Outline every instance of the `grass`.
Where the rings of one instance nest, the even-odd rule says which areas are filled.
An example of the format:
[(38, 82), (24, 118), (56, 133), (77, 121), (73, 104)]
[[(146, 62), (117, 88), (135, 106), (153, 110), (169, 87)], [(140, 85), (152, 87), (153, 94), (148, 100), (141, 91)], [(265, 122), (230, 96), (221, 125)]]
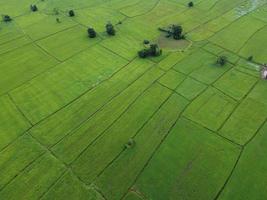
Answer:
[[(261, 64), (266, 63), (267, 22), (266, 7), (266, 0), (194, 0), (194, 7), (188, 8), (188, 0), (89, 0), (62, 0), (28, 1), (11, 0), (0, 3), (0, 14), (9, 15), (13, 20), (9, 22), (0, 22), (0, 199), (25, 199), (29, 200), (42, 199), (48, 200), (52, 199), (127, 200), (173, 200), (182, 199), (191, 200), (266, 199), (266, 170), (267, 104), (267, 82), (260, 79)], [(167, 27), (173, 24), (181, 25), (186, 40), (176, 42), (171, 38), (164, 38), (158, 28)], [(137, 52), (145, 48), (143, 40), (159, 44), (163, 51), (161, 56), (142, 59), (138, 57)], [(116, 36), (109, 36), (106, 32), (105, 26), (108, 22), (112, 23), (116, 31)], [(96, 38), (89, 38), (87, 30), (90, 26), (98, 32)], [(216, 62), (220, 56), (228, 57), (225, 65), (219, 66)], [(30, 4), (37, 4), (38, 12), (31, 12)], [(75, 16), (69, 17), (68, 11), (73, 9)], [(130, 141), (132, 145), (125, 146)]]

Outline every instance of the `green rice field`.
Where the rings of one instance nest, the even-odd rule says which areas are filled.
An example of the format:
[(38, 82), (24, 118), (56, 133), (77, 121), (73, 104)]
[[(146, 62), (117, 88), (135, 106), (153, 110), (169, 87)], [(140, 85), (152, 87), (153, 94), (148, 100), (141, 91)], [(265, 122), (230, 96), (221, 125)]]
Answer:
[[(193, 6), (189, 7), (188, 0), (0, 0), (0, 40), (0, 200), (185, 200), (267, 200), (267, 82), (262, 76), (267, 58), (267, 0), (192, 0)], [(158, 43), (163, 53), (156, 57), (139, 58), (138, 51), (145, 48), (145, 39), (152, 43)], [(167, 38), (158, 28), (174, 25), (182, 26), (184, 39), (176, 41), (172, 38)], [(117, 34), (113, 36), (106, 34), (106, 23), (112, 23)], [(93, 28), (97, 34), (95, 38), (88, 37), (88, 27)], [(34, 4), (39, 10), (29, 9)], [(220, 59), (225, 59), (223, 64), (218, 63)], [(8, 15), (12, 20), (5, 20)], [(71, 9), (75, 14), (70, 16)]]

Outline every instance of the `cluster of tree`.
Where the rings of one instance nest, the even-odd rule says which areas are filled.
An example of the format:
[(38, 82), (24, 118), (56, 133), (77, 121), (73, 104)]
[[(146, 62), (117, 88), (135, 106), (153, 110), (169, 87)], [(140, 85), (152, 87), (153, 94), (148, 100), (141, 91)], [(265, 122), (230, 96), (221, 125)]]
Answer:
[(253, 56), (249, 56), (248, 59), (248, 61), (253, 61), (254, 57)]
[(31, 11), (35, 12), (39, 10), (38, 9), (36, 5), (31, 5), (30, 7)]
[(185, 38), (185, 36), (183, 34), (183, 30), (182, 26), (178, 25), (173, 25), (167, 28), (168, 29), (160, 28), (159, 29), (160, 31), (165, 32), (167, 33), (166, 37), (172, 37), (176, 40), (186, 39)]
[(192, 1), (188, 3), (188, 7), (193, 7), (194, 5), (194, 3)]
[(116, 33), (116, 32), (113, 25), (109, 22), (110, 23), (106, 24), (106, 31), (108, 35), (114, 36)]
[(162, 51), (157, 44), (150, 44), (149, 48), (145, 48), (145, 49), (139, 51), (138, 54), (140, 58), (145, 58), (150, 56), (155, 57), (160, 56), (162, 53)]
[(219, 56), (216, 63), (221, 66), (223, 66), (227, 63), (228, 59), (226, 56)]
[(12, 18), (8, 15), (3, 15), (2, 18), (4, 22), (8, 22), (12, 21)]
[[(113, 25), (109, 22), (110, 23), (106, 24), (106, 31), (108, 35), (110, 35), (114, 36), (116, 32)], [(97, 34), (95, 30), (93, 29), (95, 28), (89, 27), (87, 30), (88, 36), (91, 38), (95, 38)]]

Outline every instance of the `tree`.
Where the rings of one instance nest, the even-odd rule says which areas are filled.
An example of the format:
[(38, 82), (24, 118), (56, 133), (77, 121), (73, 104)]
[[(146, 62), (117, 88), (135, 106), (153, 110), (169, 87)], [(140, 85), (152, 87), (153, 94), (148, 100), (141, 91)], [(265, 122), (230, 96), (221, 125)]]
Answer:
[(76, 16), (75, 15), (74, 11), (72, 10), (69, 11), (69, 16), (72, 17)]
[(59, 23), (61, 22), (59, 18), (56, 18), (56, 22)]
[(228, 60), (226, 56), (219, 56), (219, 58), (217, 60), (217, 64), (221, 65), (219, 66), (223, 66), (227, 63), (227, 59)]
[(151, 44), (150, 47), (150, 55), (153, 56), (157, 56), (161, 55), (161, 51), (158, 45), (156, 44)]
[(8, 15), (3, 15), (2, 17), (4, 22), (8, 22), (12, 21), (12, 18)]
[(106, 31), (108, 35), (110, 35), (114, 36), (116, 32), (113, 25), (110, 23), (109, 22), (106, 26)]
[(143, 42), (145, 44), (149, 44), (150, 42), (150, 41), (145, 39)]
[(193, 7), (194, 5), (194, 3), (192, 1), (188, 3), (188, 7)]
[(36, 5), (31, 5), (30, 7), (31, 11), (35, 12), (39, 10), (38, 9)]
[(130, 138), (128, 142), (125, 144), (125, 148), (133, 148), (135, 145), (135, 140), (132, 138)]
[(181, 39), (182, 35), (182, 30), (183, 32), (182, 26), (178, 25), (173, 25), (172, 28), (173, 37), (176, 41), (177, 40)]
[(148, 53), (146, 49), (145, 49), (138, 51), (138, 54), (140, 58), (146, 58), (148, 55)]
[(88, 34), (88, 36), (91, 38), (95, 38), (96, 37), (96, 33), (94, 29), (92, 28), (88, 28), (88, 32), (87, 30)]
[(149, 48), (146, 48), (142, 50), (138, 51), (138, 54), (140, 58), (145, 58), (149, 56), (154, 56), (152, 57), (160, 56), (162, 53), (162, 51), (157, 44), (151, 44)]
[(253, 56), (249, 56), (248, 59), (248, 61), (253, 61)]

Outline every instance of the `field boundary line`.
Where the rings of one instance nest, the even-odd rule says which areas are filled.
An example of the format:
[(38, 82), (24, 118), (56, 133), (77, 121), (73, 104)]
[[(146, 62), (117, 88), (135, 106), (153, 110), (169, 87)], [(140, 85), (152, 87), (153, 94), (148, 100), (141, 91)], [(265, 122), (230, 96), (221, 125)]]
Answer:
[[(31, 130), (31, 129), (47, 119), (52, 116), (58, 112), (71, 104), (76, 101), (81, 97), (88, 93), (89, 92), (93, 89), (95, 88), (104, 82), (109, 80), (110, 79), (114, 76), (115, 76), (115, 73), (107, 79), (102, 82), (94, 87), (94, 88), (90, 88), (79, 97), (75, 97), (77, 98), (75, 99), (71, 102), (70, 102), (64, 106), (62, 107), (58, 110), (52, 113), (36, 123), (31, 127), (26, 130), (22, 132), (22, 134), (18, 136), (18, 137), (13, 140), (8, 144), (0, 150), (0, 152), (2, 151), (14, 142), (19, 138), (21, 137)], [(132, 62), (128, 63), (121, 68), (116, 72), (116, 74), (120, 71), (124, 69), (125, 67), (131, 63)]]
[(112, 101), (126, 90), (137, 81), (149, 71), (153, 68), (154, 65), (153, 65), (147, 69), (141, 76), (134, 80), (134, 81), (124, 88), (124, 89), (114, 96), (109, 100), (93, 113), (84, 120), (80, 121), (82, 122), (80, 123), (75, 127), (69, 131), (68, 132), (67, 134), (54, 144), (49, 147), (49, 148), (53, 148), (55, 146), (71, 134), (75, 132), (86, 123), (91, 120), (92, 116), (93, 117), (99, 112), (107, 105), (112, 102)]
[(217, 137), (222, 139), (231, 144), (239, 148), (242, 148), (243, 146), (241, 144), (237, 143), (234, 141), (221, 135), (216, 132), (217, 131), (212, 130), (206, 126), (201, 124), (200, 123), (193, 120), (185, 116), (183, 112), (183, 114), (182, 117), (195, 124), (199, 126), (208, 130), (209, 130), (210, 134), (217, 136)]
[[(118, 53), (115, 52), (101, 43), (99, 43), (99, 45), (107, 50), (120, 57), (125, 60), (130, 61), (132, 60), (127, 58), (126, 58), (122, 56)], [(137, 56), (133, 57), (136, 58), (136, 57)], [(104, 40), (103, 39), (103, 41), (104, 41)]]
[[(97, 142), (100, 137), (105, 134), (107, 130), (111, 127), (125, 114), (140, 97), (153, 86), (156, 81), (156, 80), (154, 81), (142, 92), (134, 99), (132, 103), (129, 104), (126, 108), (111, 124), (96, 137), (93, 141), (88, 144), (86, 148), (84, 148), (84, 150), (69, 164), (71, 165), (77, 160), (78, 160), (81, 155), (92, 145), (96, 142)], [(163, 73), (162, 77), (164, 75)]]
[[(147, 9), (149, 10), (143, 13), (132, 16), (128, 16), (128, 15), (122, 13), (122, 14), (127, 16), (127, 17), (131, 19), (131, 18), (135, 18), (138, 17), (143, 16), (153, 11), (159, 4), (161, 0), (156, 0), (154, 5), (149, 9)], [(119, 12), (121, 13), (120, 9)], [(138, 1), (137, 5), (139, 3)]]
[[(44, 152), (40, 153), (41, 154), (35, 157), (37, 158), (35, 158), (24, 167), (20, 170), (19, 171), (19, 172), (8, 181), (0, 188), (0, 192), (4, 190), (4, 188), (8, 186), (12, 181), (16, 179), (16, 177), (17, 177), (26, 169), (39, 159), (44, 155), (46, 154), (44, 153), (47, 153), (45, 149), (44, 148)], [(42, 146), (39, 147), (43, 148)]]
[(215, 197), (214, 200), (217, 200), (227, 185), (231, 178), (239, 162), (244, 150), (244, 148), (242, 147), (237, 158), (235, 163), (230, 173), (225, 182), (222, 186), (221, 188)]
[[(145, 122), (135, 133), (132, 137), (133, 138), (135, 138), (138, 133), (148, 124), (153, 117), (160, 109), (166, 102), (171, 96), (172, 92), (159, 106)], [(114, 159), (108, 164), (101, 171), (96, 177), (95, 179), (97, 179), (111, 164), (126, 150), (124, 149), (119, 153), (118, 154), (118, 155), (114, 157)], [(147, 91), (155, 84), (158, 84), (155, 80), (138, 98), (136, 98), (135, 102), (134, 101), (132, 105), (129, 105), (129, 107), (127, 109), (117, 120), (118, 121), (121, 116), (127, 112), (130, 107)]]
[[(240, 100), (236, 100), (237, 103), (234, 109), (233, 110), (222, 125), (220, 127), (218, 130), (219, 131), (221, 130), (230, 118), (235, 112), (237, 109), (248, 96), (251, 92), (256, 86), (259, 82), (260, 80), (258, 79), (250, 89)], [(239, 144), (242, 146), (244, 145)]]
[(241, 51), (249, 42), (255, 35), (267, 27), (266, 23), (267, 24), (266, 22), (265, 25), (257, 30), (248, 38), (246, 42), (244, 42), (242, 46), (240, 48), (237, 53), (239, 55)]
[(267, 117), (265, 120), (260, 126), (255, 133), (243, 146), (245, 147), (246, 146), (250, 144), (248, 143), (251, 143), (259, 133), (264, 126), (267, 122)]
[(12, 103), (16, 108), (16, 109), (27, 122), (32, 128), (33, 126), (33, 124), (31, 122), (24, 113), (18, 106), (14, 100), (11, 96), (12, 95), (8, 94), (7, 95), (11, 101)]
[[(133, 138), (135, 138), (139, 133), (152, 119), (158, 112), (162, 107), (170, 98), (172, 96), (173, 92), (171, 90), (171, 92), (166, 98), (158, 107), (144, 123), (135, 133), (132, 137)], [(92, 181), (93, 182), (103, 174), (106, 169), (110, 166), (120, 157), (123, 152), (125, 152), (126, 149), (122, 149), (112, 160), (112, 161), (107, 164), (98, 174)], [(154, 84), (157, 84), (155, 81)], [(122, 197), (123, 198), (125, 195), (122, 196)], [(128, 190), (127, 191), (128, 193)]]
[[(142, 168), (136, 176), (131, 185), (130, 187), (129, 185), (128, 191), (127, 189), (123, 195), (122, 194), (121, 200), (125, 197), (130, 190), (139, 178), (145, 169), (149, 164), (152, 159), (161, 146), (169, 135), (173, 128), (181, 117), (184, 112), (191, 103), (190, 100), (188, 103), (178, 115), (176, 119), (175, 119), (173, 123), (167, 131), (163, 138), (162, 138), (160, 142), (155, 148), (152, 152), (150, 156), (143, 166)], [(172, 92), (169, 97), (161, 106), (163, 106), (172, 95), (176, 93), (174, 92)], [(146, 197), (142, 197), (143, 199), (147, 199)], [(151, 116), (151, 118), (150, 121), (152, 118)], [(136, 136), (138, 133), (135, 135)]]

